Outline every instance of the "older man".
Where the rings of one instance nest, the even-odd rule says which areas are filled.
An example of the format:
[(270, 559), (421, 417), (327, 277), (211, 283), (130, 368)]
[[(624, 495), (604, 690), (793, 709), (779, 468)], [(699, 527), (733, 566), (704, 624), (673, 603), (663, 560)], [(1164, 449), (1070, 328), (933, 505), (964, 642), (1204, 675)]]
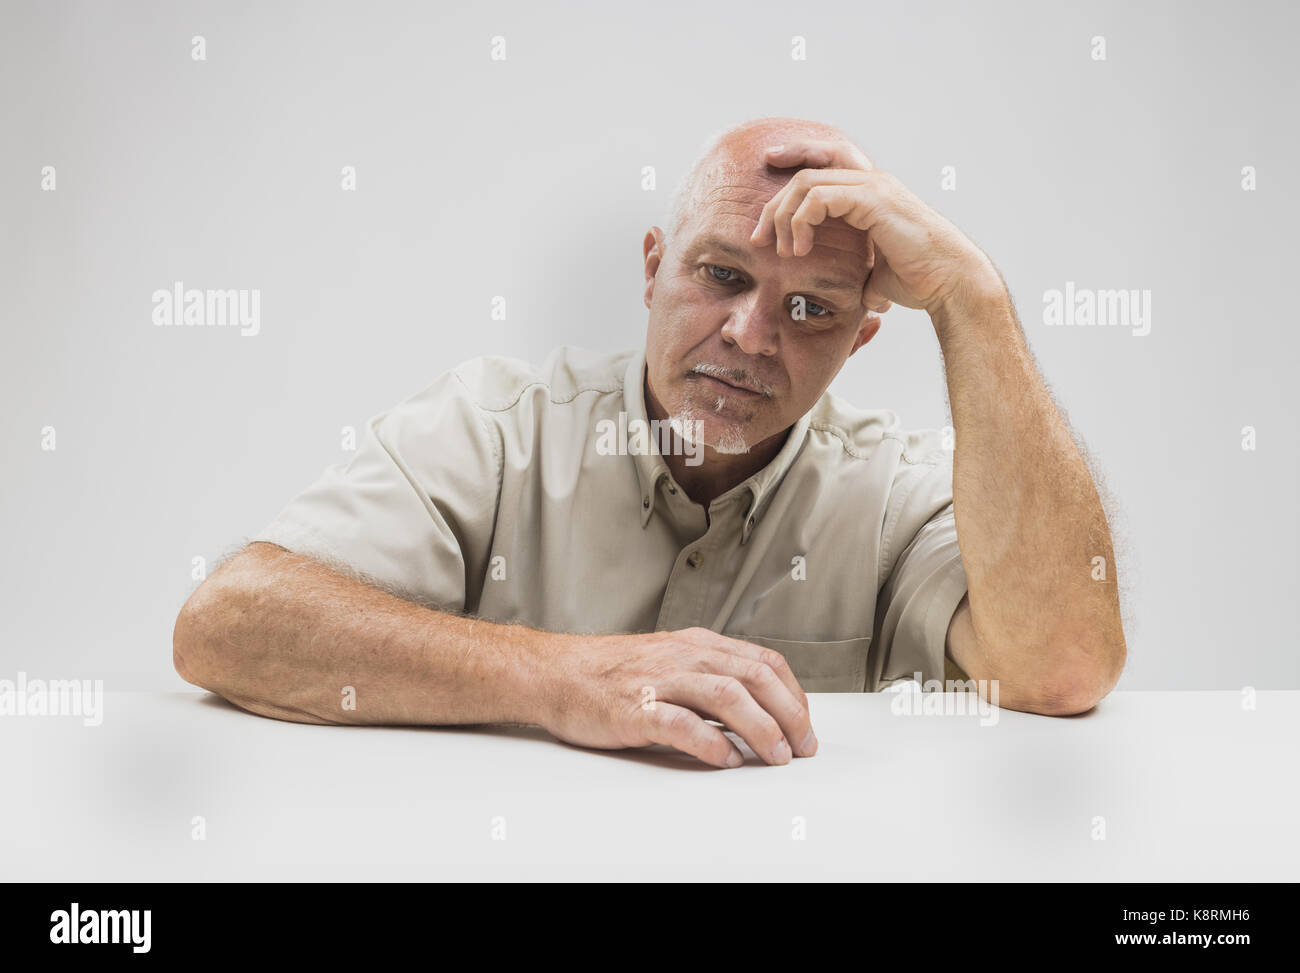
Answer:
[[(997, 682), (1000, 705), (1049, 715), (1086, 711), (1113, 687), (1126, 659), (1110, 538), (1098, 491), (1029, 354), (1004, 283), (988, 258), (963, 234), (872, 162), (833, 126), (779, 117), (744, 123), (718, 138), (690, 174), (665, 233), (655, 226), (644, 237), (646, 349), (602, 356), (561, 348), (539, 367), (503, 358), (479, 358), (443, 375), (428, 389), (372, 421), (354, 460), (329, 470), (193, 594), (177, 620), (173, 659), (181, 676), (259, 714), (309, 723), (537, 723), (564, 741), (602, 749), (667, 744), (720, 768), (743, 762), (729, 728), (770, 764), (816, 753), (805, 691), (873, 691), (903, 679), (942, 677), (947, 658), (975, 680)], [(902, 431), (892, 413), (856, 410), (825, 391), (846, 360), (875, 335), (892, 303), (928, 312), (943, 354), (957, 448), (935, 431)], [(1096, 557), (1107, 565), (1106, 581), (1094, 580)]]

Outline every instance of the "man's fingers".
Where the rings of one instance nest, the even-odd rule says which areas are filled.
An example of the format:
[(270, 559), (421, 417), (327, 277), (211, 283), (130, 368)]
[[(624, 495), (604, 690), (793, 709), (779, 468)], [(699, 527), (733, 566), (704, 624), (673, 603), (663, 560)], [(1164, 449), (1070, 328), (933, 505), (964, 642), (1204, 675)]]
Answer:
[(706, 663), (714, 673), (739, 680), (758, 704), (776, 720), (796, 756), (811, 756), (816, 752), (817, 742), (812, 729), (806, 698), (800, 689), (796, 695), (782, 680), (771, 666), (761, 661), (732, 653), (718, 652), (709, 657)]
[(646, 738), (657, 744), (668, 746), (693, 756), (704, 762), (720, 768), (739, 767), (743, 762), (743, 755), (718, 727), (712, 726), (692, 710), (658, 699), (652, 710), (647, 710), (648, 720), (644, 731)]
[(803, 202), (810, 189), (822, 185), (861, 185), (865, 175), (859, 170), (834, 169), (822, 170), (804, 169), (797, 173), (765, 204), (756, 227), (751, 236), (751, 243), (761, 246), (775, 240), (778, 255), (789, 256), (793, 251), (790, 221)]
[(814, 244), (815, 228), (830, 218), (838, 218), (863, 231), (870, 227), (873, 208), (869, 193), (864, 194), (864, 185), (858, 182), (848, 185), (829, 185), (824, 183), (794, 190), (778, 207), (773, 219), (779, 238), (789, 237), (788, 255), (800, 256), (810, 253)]
[(791, 139), (781, 146), (769, 147), (765, 152), (765, 158), (768, 164), (776, 168), (808, 167), (819, 168), (846, 168), (869, 169), (875, 168), (872, 160), (853, 144), (848, 142), (810, 139)]
[(717, 634), (705, 629), (701, 629), (711, 647), (763, 663), (769, 666), (805, 709), (809, 708), (807, 697), (785, 658), (776, 650), (756, 645), (752, 643)]
[(758, 703), (740, 680), (729, 676), (705, 672), (684, 672), (674, 676), (663, 688), (663, 694), (669, 701), (723, 722), (746, 741), (754, 752), (769, 764), (786, 764), (793, 756), (792, 749), (776, 719)]
[(775, 239), (778, 256), (803, 256), (812, 250), (815, 227), (830, 218), (838, 218), (856, 229), (868, 231), (880, 220), (888, 200), (888, 188), (879, 172), (864, 172), (857, 170), (821, 170), (803, 169), (767, 202), (750, 240), (760, 246)]

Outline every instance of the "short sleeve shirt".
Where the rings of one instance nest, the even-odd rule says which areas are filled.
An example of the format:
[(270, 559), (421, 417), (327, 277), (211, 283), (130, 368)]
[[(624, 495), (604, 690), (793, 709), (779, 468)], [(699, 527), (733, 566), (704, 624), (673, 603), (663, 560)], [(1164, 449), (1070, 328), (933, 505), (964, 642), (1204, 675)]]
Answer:
[(772, 462), (704, 507), (690, 499), (670, 473), (655, 435), (637, 435), (649, 425), (644, 396), (645, 358), (641, 350), (602, 355), (562, 346), (538, 366), (503, 357), (476, 358), (439, 377), (431, 386), (369, 422), (350, 461), (329, 468), (255, 538), (345, 569), (361, 579), (430, 607), (548, 631), (604, 634), (704, 628), (781, 651), (806, 692), (873, 692), (904, 679), (944, 679), (947, 625), (968, 587), (957, 541), (952, 495), (952, 455), (939, 430), (902, 431), (894, 412), (858, 410), (827, 392), (792, 428)]

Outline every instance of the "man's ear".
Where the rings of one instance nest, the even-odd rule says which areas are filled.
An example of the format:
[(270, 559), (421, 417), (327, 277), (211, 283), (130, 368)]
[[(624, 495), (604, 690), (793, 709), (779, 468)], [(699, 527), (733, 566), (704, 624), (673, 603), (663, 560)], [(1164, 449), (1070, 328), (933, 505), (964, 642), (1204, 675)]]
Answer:
[(644, 302), (647, 308), (651, 306), (656, 275), (658, 270), (662, 263), (665, 247), (663, 230), (657, 226), (652, 226), (644, 238), (643, 245), (645, 269), (645, 285)]
[(851, 355), (873, 338), (880, 328), (882, 323), (882, 318), (878, 315), (867, 311), (849, 354)]

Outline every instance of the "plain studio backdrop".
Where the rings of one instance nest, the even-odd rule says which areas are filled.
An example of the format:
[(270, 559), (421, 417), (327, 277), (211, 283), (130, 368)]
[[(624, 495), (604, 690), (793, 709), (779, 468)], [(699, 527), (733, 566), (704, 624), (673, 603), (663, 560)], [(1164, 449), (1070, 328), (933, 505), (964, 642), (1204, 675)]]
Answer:
[[(1104, 482), (1120, 557), (1130, 657), (1120, 689), (1297, 688), (1297, 340), (1293, 298), (1297, 256), (1297, 11), (1294, 5), (974, 3), (475, 3), (472, 9), (417, 3), (4, 3), (0, 23), (0, 306), (2, 318), (3, 548), (0, 677), (104, 679), (106, 690), (183, 689), (171, 666), (171, 630), (201, 557), (209, 570), (330, 465), (348, 460), (344, 436), (471, 356), (501, 353), (537, 362), (561, 343), (611, 351), (644, 342), (642, 235), (664, 220), (672, 192), (706, 137), (748, 117), (792, 115), (833, 122), (988, 251), (1008, 281), (1037, 362)], [(895, 410), (909, 428), (949, 424), (938, 343), (924, 314), (894, 308), (879, 335), (847, 363), (831, 390), (859, 406)], [(155, 326), (153, 293), (175, 286), (260, 292), (260, 328)], [(1066, 288), (1150, 292), (1150, 328), (1048, 326), (1043, 295)], [(492, 319), (493, 298), (505, 298), (506, 320)]]

